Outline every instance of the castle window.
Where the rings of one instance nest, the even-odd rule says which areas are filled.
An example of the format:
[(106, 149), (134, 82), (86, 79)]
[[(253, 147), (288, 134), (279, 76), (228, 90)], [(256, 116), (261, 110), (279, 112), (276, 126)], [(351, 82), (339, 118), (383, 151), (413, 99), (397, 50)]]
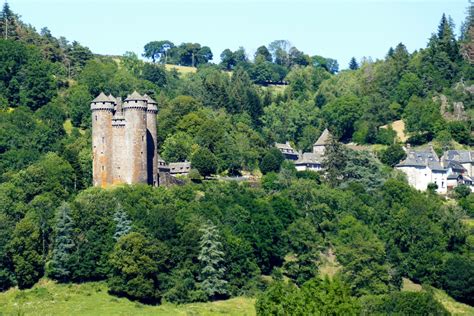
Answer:
[(97, 122), (97, 115), (95, 115), (95, 119)]
[(105, 139), (106, 138), (102, 137), (102, 143), (105, 143)]
[(142, 142), (144, 142), (144, 136), (142, 134)]
[(102, 166), (102, 171), (106, 170), (105, 169), (105, 166)]

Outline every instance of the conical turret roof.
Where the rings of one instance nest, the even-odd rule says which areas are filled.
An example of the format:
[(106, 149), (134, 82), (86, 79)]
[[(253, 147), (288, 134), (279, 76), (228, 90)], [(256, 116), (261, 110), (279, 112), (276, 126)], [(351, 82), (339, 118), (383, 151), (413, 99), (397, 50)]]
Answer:
[(133, 93), (128, 96), (125, 100), (126, 101), (145, 101), (147, 100), (136, 91), (133, 92)]
[(94, 103), (107, 102), (111, 102), (111, 101), (108, 96), (107, 96), (102, 92), (91, 102)]
[(316, 142), (315, 142), (313, 146), (323, 146), (327, 144), (328, 143), (331, 136), (331, 135), (327, 128), (326, 128)]
[(147, 101), (149, 104), (157, 104), (157, 102), (149, 96), (146, 94), (143, 95), (143, 96)]
[(110, 95), (109, 93), (108, 98), (110, 101), (110, 102), (117, 103), (117, 101), (115, 97), (111, 94)]

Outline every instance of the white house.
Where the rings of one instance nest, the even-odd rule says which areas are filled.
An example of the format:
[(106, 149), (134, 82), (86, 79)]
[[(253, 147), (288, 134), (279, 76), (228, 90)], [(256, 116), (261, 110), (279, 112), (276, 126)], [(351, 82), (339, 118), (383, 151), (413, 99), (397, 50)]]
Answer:
[(302, 153), (304, 154), (300, 155), (299, 159), (294, 162), (296, 170), (299, 171), (303, 171), (307, 170), (314, 171), (319, 171), (323, 168), (321, 167), (322, 163), (322, 156), (314, 153)]
[(438, 157), (431, 146), (428, 150), (408, 150), (406, 159), (394, 167), (407, 175), (409, 184), (415, 188), (422, 191), (426, 190), (430, 183), (434, 183), (438, 186), (437, 191), (439, 193), (447, 194), (448, 180), (448, 170), (442, 166)]
[(474, 161), (474, 152), (465, 150), (450, 150), (445, 152), (442, 158), (442, 162), (445, 167), (448, 171), (448, 190), (452, 189), (458, 185), (463, 184), (469, 186), (474, 193), (473, 167)]

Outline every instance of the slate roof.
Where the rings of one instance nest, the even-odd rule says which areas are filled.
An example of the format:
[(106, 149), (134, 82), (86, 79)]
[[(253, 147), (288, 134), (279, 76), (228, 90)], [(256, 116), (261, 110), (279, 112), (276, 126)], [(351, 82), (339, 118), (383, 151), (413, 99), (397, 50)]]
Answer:
[(145, 101), (147, 100), (136, 91), (135, 90), (132, 94), (128, 95), (125, 101)]
[(407, 158), (403, 161), (396, 165), (396, 167), (428, 167), (434, 171), (439, 171), (446, 172), (447, 170), (440, 163), (438, 157), (432, 148), (428, 150), (410, 150), (407, 154)]
[(145, 95), (144, 93), (143, 98), (146, 99), (149, 104), (157, 104), (157, 102), (156, 101), (146, 94)]
[(327, 128), (326, 128), (317, 140), (313, 145), (314, 146), (324, 146), (328, 143), (331, 136), (332, 136), (328, 130)]
[(109, 94), (108, 97), (109, 100), (114, 103), (117, 103), (117, 99), (111, 94)]
[(275, 147), (281, 150), (282, 149), (284, 149), (294, 151), (294, 150), (288, 142), (286, 143), (275, 143)]
[(91, 102), (94, 103), (98, 103), (111, 102), (111, 101), (108, 96), (107, 96), (102, 92)]
[(319, 155), (315, 153), (307, 152), (309, 153), (304, 153), (301, 155), (300, 155), (299, 159), (295, 161), (295, 165), (312, 164), (321, 164), (322, 162), (322, 157)]
[(150, 111), (158, 111), (157, 104), (158, 103), (146, 94), (145, 94), (142, 96), (146, 99), (147, 103), (147, 109)]
[(474, 151), (462, 150), (449, 150), (445, 152), (443, 156), (443, 160), (448, 161), (455, 161), (459, 163), (465, 163), (474, 162)]

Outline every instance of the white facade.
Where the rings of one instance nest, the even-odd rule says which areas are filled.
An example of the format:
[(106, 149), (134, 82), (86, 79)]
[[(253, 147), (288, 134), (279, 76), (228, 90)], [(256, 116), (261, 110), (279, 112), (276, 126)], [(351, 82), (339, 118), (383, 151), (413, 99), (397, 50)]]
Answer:
[(398, 166), (395, 168), (405, 173), (407, 176), (408, 183), (418, 190), (425, 191), (430, 183), (435, 183), (438, 187), (437, 192), (443, 194), (447, 193), (448, 180), (447, 179), (447, 171), (432, 170), (427, 166)]

